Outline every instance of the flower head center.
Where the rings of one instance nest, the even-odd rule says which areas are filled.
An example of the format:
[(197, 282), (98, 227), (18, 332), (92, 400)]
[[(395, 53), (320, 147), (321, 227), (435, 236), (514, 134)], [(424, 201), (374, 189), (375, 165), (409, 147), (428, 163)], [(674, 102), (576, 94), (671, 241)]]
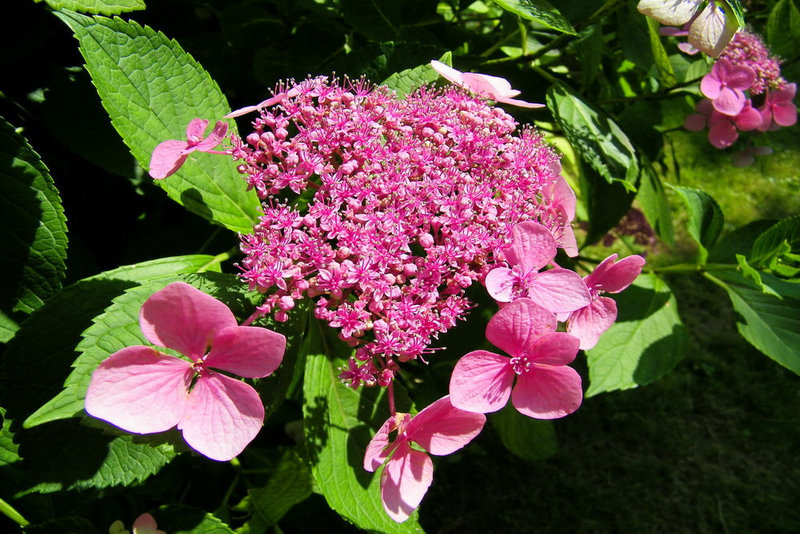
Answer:
[(531, 361), (527, 355), (519, 355), (511, 358), (510, 363), (514, 372), (518, 375), (521, 375), (530, 372), (533, 368), (533, 361)]

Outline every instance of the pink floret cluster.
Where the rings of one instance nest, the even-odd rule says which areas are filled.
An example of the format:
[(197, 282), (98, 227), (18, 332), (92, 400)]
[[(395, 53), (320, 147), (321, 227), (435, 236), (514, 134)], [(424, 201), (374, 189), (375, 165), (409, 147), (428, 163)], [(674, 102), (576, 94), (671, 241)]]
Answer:
[(474, 282), (482, 282), (495, 263), (495, 253), (509, 244), (512, 227), (522, 221), (536, 221), (553, 233), (560, 247), (576, 254), (570, 223), (574, 213), (567, 198), (573, 194), (560, 175), (559, 158), (531, 127), (520, 128), (510, 115), (458, 87), (439, 89), (424, 87), (401, 99), (384, 87), (320, 77), (277, 88), (267, 108), (253, 121), (254, 131), (242, 139), (233, 138), (233, 154), (246, 181), (263, 201), (263, 212), (252, 233), (242, 236), (242, 277), (255, 289), (267, 295), (259, 311), (284, 321), (297, 300), (312, 297), (316, 316), (338, 330), (341, 338), (357, 350), (342, 378), (354, 386), (390, 383), (395, 360), (406, 361), (428, 353), (432, 338), (454, 326), (472, 305), (463, 292)]
[[(733, 145), (739, 139), (739, 131), (766, 131), (794, 125), (797, 121), (797, 110), (793, 100), (796, 94), (796, 84), (786, 82), (781, 76), (779, 60), (770, 54), (769, 50), (758, 35), (745, 31), (740, 31), (714, 64), (711, 70), (701, 81), (700, 88), (705, 97), (696, 104), (696, 113), (689, 115), (683, 125), (689, 131), (701, 131), (708, 128), (708, 140), (715, 148), (724, 149)], [(749, 146), (734, 157), (734, 163), (739, 166), (751, 164), (754, 160), (754, 155), (770, 153), (767, 147)]]

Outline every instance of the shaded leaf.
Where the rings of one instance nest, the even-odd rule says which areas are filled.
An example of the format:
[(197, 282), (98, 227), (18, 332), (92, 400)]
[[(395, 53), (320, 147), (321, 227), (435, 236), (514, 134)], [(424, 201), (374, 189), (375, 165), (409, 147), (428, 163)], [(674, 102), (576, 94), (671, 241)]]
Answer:
[(660, 36), (658, 32), (660, 24), (650, 17), (646, 17), (647, 22), (650, 47), (653, 55), (653, 59), (659, 75), (659, 78), (663, 86), (670, 87), (676, 83), (676, 76), (669, 58), (663, 46)]
[(781, 264), (796, 265), (796, 261), (793, 257), (800, 249), (800, 214), (780, 221), (761, 234), (755, 241), (748, 257), (749, 263), (756, 267), (762, 267), (775, 270), (780, 268)]
[(592, 244), (602, 237), (618, 224), (624, 215), (629, 211), (636, 194), (626, 188), (619, 182), (609, 183), (593, 170), (584, 166), (582, 176), (581, 199), (585, 204), (588, 216), (588, 224), (587, 233), (584, 244)]
[[(381, 83), (396, 91), (397, 95), (403, 97), (412, 92), (422, 85), (436, 82), (439, 78), (439, 74), (427, 63), (411, 69), (407, 69), (393, 74)], [(439, 61), (449, 66), (452, 66), (452, 53), (448, 51), (439, 58)]]
[(109, 1), (103, 0), (46, 0), (47, 4), (56, 10), (64, 9), (91, 14), (110, 15), (139, 10), (143, 10), (146, 8), (144, 0), (113, 0)]
[(689, 233), (699, 245), (699, 257), (698, 262), (702, 265), (707, 261), (708, 251), (715, 243), (723, 227), (724, 217), (722, 210), (714, 199), (708, 194), (698, 189), (668, 185), (680, 195), (686, 204), (689, 216), (687, 227)]
[(773, 8), (768, 17), (766, 28), (766, 39), (772, 52), (777, 55), (789, 58), (795, 57), (800, 46), (800, 10), (794, 0), (780, 0)]
[(587, 397), (610, 391), (628, 389), (653, 382), (671, 370), (685, 355), (689, 337), (679, 317), (675, 298), (667, 284), (655, 275), (641, 274), (632, 285), (615, 297), (619, 314), (616, 323), (602, 335), (594, 348), (587, 351), (590, 385), (586, 392)]
[(569, 21), (554, 7), (548, 2), (544, 0), (492, 0), (499, 6), (508, 11), (525, 19), (535, 21), (540, 23), (547, 27), (572, 35), (577, 35), (577, 33)]
[(164, 505), (151, 512), (156, 520), (158, 528), (170, 534), (234, 534), (233, 530), (221, 520), (201, 509), (179, 504)]
[(664, 187), (657, 173), (650, 162), (645, 160), (642, 164), (641, 180), (638, 188), (637, 199), (648, 221), (658, 236), (669, 245), (674, 245), (674, 235), (671, 211)]
[(558, 445), (555, 431), (551, 421), (533, 419), (521, 414), (510, 403), (500, 411), (490, 415), (489, 420), (497, 431), (504, 446), (517, 457), (526, 460), (537, 460), (546, 458), (558, 452)]

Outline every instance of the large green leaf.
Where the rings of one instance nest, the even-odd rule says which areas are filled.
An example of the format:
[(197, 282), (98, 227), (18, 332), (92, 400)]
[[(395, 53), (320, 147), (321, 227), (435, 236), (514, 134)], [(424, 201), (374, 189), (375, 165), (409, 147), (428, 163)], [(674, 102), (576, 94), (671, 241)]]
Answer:
[[(103, 311), (117, 295), (145, 280), (153, 280), (201, 270), (212, 264), (213, 256), (197, 255), (162, 259), (119, 268), (78, 282), (64, 289), (30, 317), (7, 347), (0, 361), (0, 405), (9, 410), (9, 416), (19, 424), (50, 399), (61, 391), (64, 378), (69, 374), (71, 365), (76, 356), (75, 349), (81, 338), (82, 332), (91, 325), (92, 319)], [(37, 424), (51, 419), (37, 420)], [(43, 411), (39, 416), (44, 417)]]
[(797, 255), (800, 250), (800, 214), (792, 217), (782, 220), (771, 227), (758, 237), (755, 241), (748, 257), (749, 263), (757, 267), (765, 267), (779, 272), (783, 269), (792, 268), (798, 261)]
[(616, 323), (602, 336), (595, 347), (587, 351), (590, 385), (586, 393), (587, 397), (604, 392), (627, 389), (651, 383), (671, 370), (685, 355), (688, 339), (687, 333), (679, 317), (675, 298), (667, 284), (655, 275), (641, 274), (634, 284), (615, 297), (619, 314)]
[(387, 533), (422, 532), (415, 514), (404, 523), (395, 523), (383, 510), (381, 502), (379, 473), (369, 473), (363, 469), (363, 456), (370, 439), (370, 430), (379, 427), (388, 416), (385, 401), (379, 409), (379, 397), (375, 393), (376, 388), (362, 388), (361, 393), (344, 385), (338, 380), (339, 369), (346, 360), (331, 353), (342, 345), (326, 344), (319, 322), (314, 320), (307, 335), (308, 349), (304, 387), (304, 428), (308, 458), (316, 484), (331, 507), (343, 517), (363, 529)]
[(584, 203), (588, 216), (588, 226), (584, 244), (590, 244), (595, 242), (615, 227), (629, 210), (635, 197), (635, 193), (627, 189), (619, 182), (609, 183), (591, 168), (583, 166), (581, 178), (581, 192), (580, 199)]
[(781, 298), (765, 293), (750, 280), (733, 271), (705, 275), (726, 289), (737, 314), (736, 323), (739, 333), (757, 349), (793, 372), (800, 374), (800, 286), (776, 280), (766, 273), (762, 274), (765, 283), (785, 296)]
[[(76, 348), (79, 355), (72, 365), (73, 369), (64, 382), (64, 389), (51, 400), (40, 408), (25, 421), (24, 426), (28, 428), (50, 421), (73, 417), (81, 413), (86, 391), (92, 374), (97, 366), (111, 354), (128, 346), (148, 344), (139, 327), (139, 311), (141, 306), (149, 296), (176, 279), (166, 278), (127, 290), (124, 294), (114, 299), (113, 303), (101, 314), (94, 318), (93, 323), (82, 335), (82, 340)], [(235, 299), (245, 299), (245, 287), (234, 275), (213, 274), (188, 277), (186, 281), (213, 295), (224, 294), (225, 303), (231, 307)]]
[(665, 242), (670, 245), (674, 245), (674, 236), (671, 211), (664, 187), (657, 173), (649, 161), (643, 160), (642, 165), (642, 172), (637, 194), (637, 199), (648, 221), (652, 226), (657, 235)]
[(628, 190), (635, 191), (634, 185), (639, 174), (639, 166), (635, 150), (627, 136), (617, 124), (600, 109), (584, 101), (564, 84), (556, 83), (547, 90), (547, 104), (555, 119), (574, 149), (585, 161), (608, 182), (621, 182)]
[(687, 225), (689, 233), (699, 245), (699, 254), (698, 263), (704, 264), (708, 256), (708, 251), (715, 243), (723, 227), (724, 217), (722, 210), (714, 199), (708, 194), (701, 190), (697, 189), (670, 185), (683, 199), (687, 207), (689, 218)]
[(515, 455), (525, 460), (537, 460), (549, 457), (558, 452), (558, 445), (555, 430), (551, 421), (539, 420), (521, 415), (510, 403), (502, 410), (490, 415), (489, 420), (497, 431), (504, 446)]
[[(203, 68), (174, 41), (160, 33), (131, 21), (85, 16), (70, 12), (59, 12), (59, 16), (70, 26), (80, 43), (80, 49), (89, 72), (113, 124), (137, 160), (145, 167), (149, 166), (151, 152), (160, 142), (170, 139), (185, 139), (185, 126), (194, 118), (217, 119), (230, 111), (227, 101), (217, 85)], [(178, 172), (166, 179), (157, 181), (170, 197), (198, 215), (238, 232), (251, 231), (258, 214), (259, 202), (254, 192), (245, 191), (246, 187), (230, 157), (194, 152)]]
[[(425, 84), (433, 83), (439, 79), (439, 74), (428, 63), (414, 68), (404, 70), (393, 74), (381, 83), (396, 91), (399, 96), (403, 97)], [(449, 66), (452, 66), (452, 53), (449, 51), (442, 55), (439, 61)]]
[(46, 0), (47, 4), (56, 10), (64, 9), (93, 14), (110, 15), (139, 10), (143, 10), (146, 8), (144, 0), (114, 0), (110, 1), (102, 0)]
[(780, 0), (774, 7), (770, 13), (767, 21), (766, 30), (766, 38), (772, 52), (778, 55), (790, 58), (797, 56), (800, 45), (800, 10), (794, 0)]
[(504, 9), (525, 19), (538, 22), (548, 27), (568, 34), (577, 35), (577, 33), (569, 21), (554, 7), (548, 2), (544, 0), (492, 0), (498, 5)]
[(12, 313), (31, 313), (61, 289), (61, 282), (64, 277), (67, 246), (67, 234), (66, 221), (59, 196), (47, 168), (25, 139), (15, 131), (14, 127), (0, 118), (0, 248), (3, 252), (2, 271), (0, 275), (0, 312), (4, 318), (2, 322), (4, 333), (0, 334), (0, 340), (8, 342), (15, 327)]
[(660, 80), (663, 86), (670, 87), (676, 83), (676, 76), (669, 58), (664, 48), (658, 31), (660, 26), (658, 22), (651, 18), (647, 17), (646, 19), (648, 27), (648, 34), (654, 62), (658, 72)]

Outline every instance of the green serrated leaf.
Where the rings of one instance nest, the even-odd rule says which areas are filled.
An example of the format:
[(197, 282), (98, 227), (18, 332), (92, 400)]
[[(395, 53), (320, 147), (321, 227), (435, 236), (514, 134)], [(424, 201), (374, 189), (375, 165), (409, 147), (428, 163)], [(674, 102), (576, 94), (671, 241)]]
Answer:
[(777, 292), (765, 284), (762, 280), (761, 273), (748, 264), (747, 259), (743, 254), (736, 254), (736, 258), (741, 272), (746, 278), (748, 278), (766, 294), (769, 294), (781, 299), (781, 297)]
[[(170, 139), (185, 139), (185, 127), (194, 117), (217, 119), (230, 111), (227, 101), (217, 85), (203, 68), (173, 40), (145, 26), (117, 18), (89, 17), (68, 11), (56, 13), (72, 29), (80, 43), (80, 51), (86, 61), (86, 65), (112, 123), (141, 165), (148, 167), (152, 151), (160, 142)], [(194, 152), (179, 171), (168, 178), (156, 182), (171, 198), (199, 216), (237, 232), (248, 232), (259, 215), (259, 201), (253, 191), (248, 192), (232, 161), (228, 157)], [(235, 125), (229, 121), (229, 125), (235, 133)]]
[(13, 312), (28, 314), (40, 307), (50, 298), (60, 290), (66, 267), (67, 237), (66, 221), (58, 192), (48, 171), (40, 157), (10, 124), (0, 118), (0, 248), (3, 252), (2, 272), (0, 272), (0, 309), (7, 320), (3, 322), (5, 329), (13, 329)]
[(224, 294), (225, 303), (233, 308), (234, 299), (256, 298), (245, 294), (246, 287), (234, 276), (214, 273), (203, 275), (197, 275), (187, 278), (163, 278), (125, 291), (125, 293), (115, 298), (110, 306), (92, 320), (92, 324), (82, 335), (82, 341), (75, 347), (79, 355), (72, 365), (73, 369), (64, 382), (64, 389), (50, 401), (25, 420), (24, 427), (29, 428), (50, 421), (74, 417), (82, 412), (85, 395), (92, 374), (97, 366), (111, 354), (128, 346), (149, 344), (139, 328), (139, 309), (146, 299), (156, 291), (179, 279), (185, 281), (214, 296)]
[(731, 232), (726, 234), (718, 240), (709, 253), (708, 261), (715, 263), (728, 263), (737, 264), (736, 255), (741, 254), (745, 255), (749, 254), (755, 241), (762, 233), (775, 224), (775, 220), (758, 220), (738, 228)]
[(371, 437), (371, 429), (378, 428), (388, 416), (388, 410), (379, 410), (379, 401), (384, 392), (381, 387), (380, 397), (375, 397), (375, 388), (367, 388), (358, 393), (338, 381), (339, 368), (346, 360), (334, 356), (336, 349), (342, 350), (341, 356), (350, 353), (346, 346), (326, 344), (318, 321), (314, 320), (307, 336), (309, 342), (304, 387), (304, 428), (308, 460), (317, 486), (331, 507), (344, 518), (363, 529), (387, 533), (424, 532), (416, 520), (416, 511), (405, 523), (395, 523), (384, 511), (381, 503), (379, 474), (365, 471), (362, 465), (364, 452)]
[(566, 86), (560, 83), (555, 83), (547, 90), (547, 103), (556, 121), (575, 150), (587, 163), (609, 183), (619, 182), (630, 191), (635, 191), (635, 183), (639, 174), (639, 167), (635, 150), (627, 136), (617, 124), (601, 110), (584, 101)]
[(687, 225), (688, 232), (699, 245), (698, 257), (698, 263), (705, 264), (708, 256), (708, 250), (713, 246), (722, 230), (724, 222), (724, 215), (718, 204), (710, 195), (699, 189), (689, 188), (667, 184), (682, 197), (687, 207), (689, 218)]
[(669, 245), (674, 245), (674, 236), (671, 211), (664, 187), (657, 173), (650, 162), (644, 159), (642, 165), (641, 181), (638, 188), (637, 199), (648, 221), (658, 236)]
[(766, 28), (766, 37), (771, 51), (777, 55), (789, 58), (796, 57), (800, 43), (800, 12), (794, 0), (780, 0), (773, 8), (768, 17)]
[(558, 452), (558, 445), (555, 430), (551, 421), (538, 420), (522, 415), (510, 403), (500, 411), (490, 415), (489, 420), (497, 431), (504, 446), (517, 457), (526, 460), (537, 460), (547, 458)]
[(292, 506), (303, 501), (312, 494), (312, 475), (307, 465), (294, 450), (287, 450), (282, 457), (266, 485), (260, 488), (248, 489), (248, 494), (244, 501), (236, 507), (237, 511), (247, 511), (252, 514), (242, 527), (236, 530), (237, 534), (264, 534), (268, 528), (278, 522)]
[(492, 0), (505, 10), (528, 20), (536, 21), (547, 27), (572, 35), (577, 35), (576, 31), (569, 21), (554, 7), (548, 2), (544, 0)]
[(595, 347), (587, 351), (590, 385), (586, 393), (588, 397), (604, 392), (628, 389), (653, 382), (671, 370), (685, 355), (689, 337), (679, 317), (675, 298), (667, 284), (655, 275), (641, 274), (630, 287), (615, 297), (619, 313), (616, 323), (603, 334)]
[[(800, 374), (800, 287), (796, 284), (765, 282), (784, 296), (782, 300), (765, 293), (751, 281), (732, 271), (705, 275), (726, 290), (737, 313), (736, 324), (739, 333), (757, 349), (796, 374)], [(785, 294), (781, 289), (788, 286), (789, 290)], [(764, 278), (770, 277), (765, 274)]]
[(7, 347), (0, 362), (0, 406), (7, 408), (10, 417), (21, 422), (61, 391), (64, 379), (70, 372), (70, 367), (76, 356), (75, 347), (81, 339), (81, 333), (91, 325), (91, 320), (105, 309), (117, 295), (145, 280), (153, 280), (175, 276), (180, 273), (196, 272), (211, 264), (213, 257), (205, 255), (197, 255), (162, 259), (119, 268), (78, 282), (66, 288), (33, 314), (22, 326)]
[[(425, 84), (433, 83), (438, 80), (439, 74), (428, 63), (414, 68), (404, 70), (393, 74), (381, 83), (396, 91), (398, 96), (403, 97)], [(449, 66), (452, 66), (452, 53), (448, 51), (439, 58), (439, 61)]]
[(159, 529), (172, 534), (234, 534), (233, 530), (221, 520), (201, 509), (183, 505), (165, 505), (152, 512)]
[(0, 425), (0, 468), (18, 461), (22, 458), (18, 455), (19, 444), (14, 442), (14, 434), (11, 429), (11, 420), (6, 418), (6, 411), (0, 406), (0, 420), (3, 422)]
[(659, 78), (663, 86), (670, 87), (676, 84), (676, 76), (669, 58), (663, 46), (660, 36), (658, 32), (660, 24), (650, 17), (646, 17), (650, 46), (652, 52), (655, 65), (659, 74)]
[(104, 15), (115, 15), (120, 13), (147, 9), (144, 0), (115, 0), (111, 1), (99, 0), (45, 0), (53, 9), (58, 10), (65, 9), (84, 13)]
[(765, 267), (774, 268), (782, 259), (787, 258), (791, 261), (790, 254), (794, 251), (800, 250), (800, 214), (778, 222), (767, 230), (756, 239), (748, 256), (749, 263), (756, 267)]

